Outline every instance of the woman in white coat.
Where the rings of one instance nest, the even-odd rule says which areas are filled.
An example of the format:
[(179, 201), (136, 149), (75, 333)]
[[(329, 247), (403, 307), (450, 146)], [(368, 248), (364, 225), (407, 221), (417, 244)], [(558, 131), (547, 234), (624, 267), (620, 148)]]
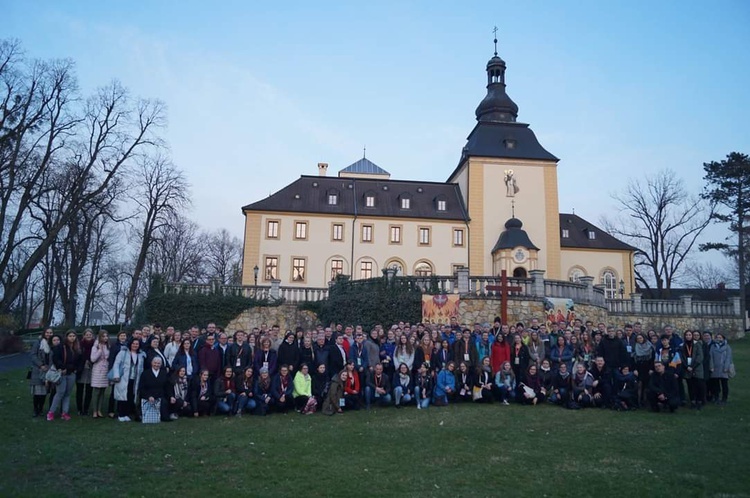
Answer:
[(118, 420), (122, 422), (127, 422), (131, 421), (130, 415), (134, 415), (140, 379), (144, 366), (145, 355), (140, 349), (140, 341), (137, 339), (131, 339), (128, 350), (123, 350), (118, 353), (113, 366), (114, 396), (117, 402), (118, 416)]

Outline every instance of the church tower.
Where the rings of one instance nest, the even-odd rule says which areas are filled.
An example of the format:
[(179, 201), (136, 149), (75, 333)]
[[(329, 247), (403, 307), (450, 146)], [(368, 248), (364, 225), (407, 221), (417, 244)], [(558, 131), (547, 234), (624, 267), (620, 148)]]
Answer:
[[(532, 269), (546, 270), (545, 278), (561, 279), (559, 208), (557, 178), (557, 158), (541, 146), (528, 124), (517, 122), (518, 107), (506, 92), (506, 63), (497, 55), (497, 42), (495, 38), (495, 53), (486, 66), (488, 92), (475, 111), (477, 123), (469, 135), (458, 165), (447, 181), (459, 185), (470, 219), (468, 239), (468, 261), (471, 274), (477, 276), (498, 274), (501, 268), (519, 276)], [(500, 239), (527, 241), (516, 247), (498, 247)], [(519, 219), (524, 229), (525, 239), (507, 232), (520, 230)]]

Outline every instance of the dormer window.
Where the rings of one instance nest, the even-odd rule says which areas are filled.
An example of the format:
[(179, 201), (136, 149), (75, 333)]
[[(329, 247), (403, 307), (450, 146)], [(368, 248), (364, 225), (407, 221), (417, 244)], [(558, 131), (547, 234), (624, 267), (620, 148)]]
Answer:
[(516, 140), (514, 139), (509, 138), (504, 140), (504, 144), (507, 149), (515, 149), (516, 145)]
[(410, 209), (411, 207), (411, 198), (408, 194), (404, 194), (399, 197), (400, 207), (402, 209)]
[(446, 208), (447, 204), (445, 200), (438, 200), (437, 203), (437, 210), (440, 211), (446, 211)]
[(562, 229), (562, 238), (569, 238), (569, 229)]
[(364, 193), (364, 199), (365, 207), (371, 208), (375, 208), (376, 201), (374, 192), (370, 191)]
[(589, 228), (588, 233), (588, 239), (591, 240), (595, 240), (596, 238), (596, 233), (594, 230), (590, 230)]
[(334, 206), (338, 205), (339, 201), (339, 192), (336, 190), (329, 190), (327, 194), (327, 201), (328, 205)]

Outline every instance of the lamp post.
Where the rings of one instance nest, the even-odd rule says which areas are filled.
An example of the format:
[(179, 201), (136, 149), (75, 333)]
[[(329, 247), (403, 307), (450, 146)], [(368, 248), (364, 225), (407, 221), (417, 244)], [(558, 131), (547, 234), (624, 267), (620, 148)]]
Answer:
[(622, 299), (624, 299), (625, 284), (623, 280), (621, 279), (619, 283), (619, 290), (621, 298)]
[(258, 280), (259, 268), (256, 263), (253, 269), (254, 277), (254, 292), (256, 298), (257, 296), (257, 286)]

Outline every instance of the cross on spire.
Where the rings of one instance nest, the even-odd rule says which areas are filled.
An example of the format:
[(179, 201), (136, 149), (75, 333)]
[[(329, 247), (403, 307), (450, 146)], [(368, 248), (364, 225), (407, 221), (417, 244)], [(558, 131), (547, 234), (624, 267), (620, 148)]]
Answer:
[(513, 200), (511, 201), (512, 213), (512, 217), (515, 218), (515, 201)]
[(366, 144), (363, 148), (363, 158), (366, 158)]
[(498, 40), (497, 39), (497, 34), (498, 30), (497, 26), (494, 26), (493, 32), (494, 36), (494, 55), (496, 56), (498, 55), (497, 50), (497, 44)]

